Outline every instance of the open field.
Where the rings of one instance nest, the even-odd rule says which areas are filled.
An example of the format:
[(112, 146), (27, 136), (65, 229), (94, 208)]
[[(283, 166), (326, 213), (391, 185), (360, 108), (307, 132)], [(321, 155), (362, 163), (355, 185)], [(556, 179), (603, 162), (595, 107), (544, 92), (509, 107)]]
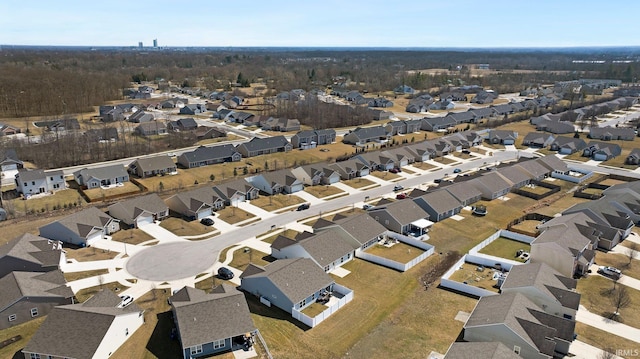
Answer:
[(66, 259), (74, 259), (80, 262), (87, 261), (107, 260), (115, 258), (119, 253), (117, 252), (112, 252), (97, 248), (93, 247), (75, 248), (65, 247), (66, 255)]
[(218, 218), (230, 224), (234, 224), (243, 221), (253, 218), (260, 220), (256, 216), (241, 209), (233, 206), (230, 206), (218, 211), (217, 210)]
[(291, 194), (275, 194), (277, 195), (265, 196), (261, 196), (258, 198), (250, 201), (250, 204), (254, 205), (263, 209), (267, 211), (273, 211), (305, 202), (303, 199), (295, 195)]
[(166, 218), (160, 222), (160, 226), (165, 229), (173, 233), (178, 236), (191, 236), (204, 234), (213, 232), (214, 228), (199, 223), (199, 221), (186, 221), (180, 218), (170, 217)]
[(139, 244), (154, 239), (153, 237), (138, 228), (130, 228), (132, 229), (121, 230), (112, 234), (112, 240), (122, 242), (129, 244)]
[(522, 250), (526, 252), (530, 252), (531, 246), (528, 244), (502, 237), (499, 237), (490, 244), (480, 250), (479, 252), (482, 253), (516, 261), (525, 262), (526, 260), (518, 258), (515, 254), (518, 250)]
[(341, 194), (345, 194), (347, 193), (334, 186), (318, 185), (316, 186), (307, 186), (304, 190), (308, 193), (315, 197), (319, 198), (323, 198), (334, 195)]

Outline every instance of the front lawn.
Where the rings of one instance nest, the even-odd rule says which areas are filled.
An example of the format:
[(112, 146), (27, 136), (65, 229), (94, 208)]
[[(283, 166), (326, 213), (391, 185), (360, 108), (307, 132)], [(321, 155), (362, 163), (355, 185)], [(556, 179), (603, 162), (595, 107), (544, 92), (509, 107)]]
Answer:
[(81, 262), (84, 261), (88, 261), (107, 260), (115, 258), (119, 253), (105, 250), (94, 247), (89, 247), (73, 249), (65, 246), (66, 256), (67, 259), (74, 259)]
[[(288, 238), (294, 239), (300, 232), (291, 229), (287, 229), (281, 232), (270, 236), (266, 238), (262, 239), (262, 241), (270, 244), (274, 242), (277, 237), (281, 235)], [(270, 233), (271, 231), (261, 235), (256, 236), (259, 238), (263, 235)], [(277, 228), (276, 230), (273, 231), (277, 231)]]
[(446, 157), (437, 157), (432, 160), (434, 161), (443, 164), (447, 165), (456, 163), (458, 162), (454, 160)]
[(310, 194), (315, 197), (319, 198), (323, 198), (340, 194), (345, 194), (347, 193), (334, 186), (326, 185), (317, 185), (315, 186), (309, 186), (305, 187), (304, 191)]
[(250, 204), (261, 208), (267, 211), (274, 211), (279, 209), (296, 205), (305, 202), (302, 198), (292, 194), (275, 194), (277, 195), (264, 196), (260, 196), (259, 198), (251, 200)]
[[(575, 331), (577, 335), (576, 339), (585, 343), (601, 349), (612, 348), (615, 352), (615, 348), (636, 348), (639, 344), (635, 342), (596, 328), (580, 322), (576, 322)], [(595, 357), (600, 355), (600, 353), (593, 353)], [(633, 358), (628, 356), (622, 358)], [(605, 356), (600, 358), (606, 358)]]
[(100, 285), (86, 288), (79, 290), (75, 295), (76, 299), (80, 302), (84, 302), (91, 297), (97, 293), (101, 289), (107, 290), (111, 290), (117, 294), (129, 288), (129, 287), (121, 285), (119, 282), (112, 282), (108, 283), (104, 283), (101, 287)]
[(419, 169), (427, 171), (430, 170), (434, 169), (438, 169), (439, 167), (426, 162), (416, 162), (411, 165)]
[(264, 266), (270, 263), (270, 255), (252, 248), (247, 251), (243, 248), (239, 248), (232, 253), (233, 259), (228, 265), (239, 270), (243, 272), (250, 263), (260, 266)]
[(611, 266), (621, 270), (622, 274), (640, 280), (640, 260), (633, 259), (629, 263), (629, 258), (626, 254), (619, 254), (619, 253), (596, 251), (596, 257), (595, 262), (600, 266)]
[(344, 180), (341, 182), (353, 188), (357, 189), (374, 185), (376, 185), (376, 183), (370, 180), (364, 178), (359, 177), (352, 179), (348, 180)]
[(122, 242), (129, 244), (138, 244), (155, 239), (145, 232), (138, 228), (133, 228), (131, 229), (121, 230), (112, 234), (112, 240)]
[(63, 273), (65, 280), (68, 282), (76, 281), (76, 280), (107, 274), (110, 272), (106, 269), (98, 269), (96, 270), (92, 270), (76, 272), (69, 272)]
[(218, 216), (216, 217), (230, 224), (234, 224), (240, 222), (253, 218), (260, 220), (256, 216), (241, 209), (234, 206), (229, 206), (225, 208), (217, 211)]
[(202, 224), (195, 220), (193, 221), (186, 221), (180, 218), (170, 217), (166, 218), (160, 222), (160, 227), (161, 227), (173, 233), (178, 236), (193, 236), (200, 235), (213, 232), (213, 228)]
[[(612, 291), (615, 282), (610, 279), (594, 275), (586, 278), (582, 278), (578, 281), (577, 290), (582, 296), (580, 304), (584, 306), (591, 312), (609, 319), (616, 308), (612, 303), (612, 299), (616, 293), (623, 285), (617, 283), (615, 291)], [(626, 287), (631, 303), (628, 307), (619, 309), (620, 315), (615, 319), (621, 322), (637, 328), (640, 327), (640, 291), (630, 287)]]
[(399, 175), (388, 171), (373, 171), (369, 174), (371, 175), (386, 181), (392, 181), (398, 179), (403, 177)]
[(502, 237), (499, 237), (491, 243), (485, 247), (480, 250), (479, 253), (483, 253), (488, 255), (492, 255), (497, 257), (523, 262), (527, 261), (516, 256), (516, 251), (522, 250), (526, 252), (530, 252), (531, 246), (528, 244)]

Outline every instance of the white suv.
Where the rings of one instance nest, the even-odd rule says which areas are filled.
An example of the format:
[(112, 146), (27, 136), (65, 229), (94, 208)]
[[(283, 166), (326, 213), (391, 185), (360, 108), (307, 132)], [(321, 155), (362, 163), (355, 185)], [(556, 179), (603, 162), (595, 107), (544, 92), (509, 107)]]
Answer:
[(608, 276), (619, 277), (621, 276), (621, 271), (618, 269), (614, 267), (608, 266), (603, 266), (605, 267), (601, 267), (599, 270), (600, 273)]

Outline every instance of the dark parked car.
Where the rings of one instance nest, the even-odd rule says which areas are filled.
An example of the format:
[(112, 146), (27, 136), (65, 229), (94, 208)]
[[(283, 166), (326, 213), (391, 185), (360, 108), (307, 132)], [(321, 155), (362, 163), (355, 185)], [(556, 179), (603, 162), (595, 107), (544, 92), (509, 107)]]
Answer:
[(233, 272), (229, 269), (225, 267), (220, 267), (218, 270), (218, 277), (225, 280), (229, 280), (233, 278), (234, 276)]
[(457, 168), (453, 170), (453, 173), (460, 173), (461, 171), (461, 169)]
[(305, 204), (301, 204), (297, 209), (297, 211), (299, 211), (306, 210), (310, 208), (310, 204), (308, 203), (303, 203)]
[(200, 223), (207, 226), (212, 226), (214, 224), (214, 220), (210, 218), (204, 218), (200, 220)]
[(396, 167), (389, 170), (390, 173), (395, 173), (393, 174), (401, 172), (400, 168)]
[(396, 195), (396, 199), (406, 199), (407, 197), (408, 196), (404, 193), (400, 193)]

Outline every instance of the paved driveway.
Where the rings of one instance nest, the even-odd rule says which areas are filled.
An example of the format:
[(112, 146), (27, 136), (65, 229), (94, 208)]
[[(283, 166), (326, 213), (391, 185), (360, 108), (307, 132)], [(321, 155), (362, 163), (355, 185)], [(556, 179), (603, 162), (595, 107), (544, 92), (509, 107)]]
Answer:
[(159, 225), (155, 223), (149, 223), (151, 224), (146, 224), (139, 226), (139, 229), (160, 241), (158, 243), (178, 242), (182, 242), (186, 240), (182, 238), (167, 230), (163, 228)]
[(640, 329), (618, 322), (612, 320), (590, 312), (584, 306), (580, 305), (576, 317), (576, 321), (583, 323), (596, 328), (621, 337), (635, 342), (640, 344)]

